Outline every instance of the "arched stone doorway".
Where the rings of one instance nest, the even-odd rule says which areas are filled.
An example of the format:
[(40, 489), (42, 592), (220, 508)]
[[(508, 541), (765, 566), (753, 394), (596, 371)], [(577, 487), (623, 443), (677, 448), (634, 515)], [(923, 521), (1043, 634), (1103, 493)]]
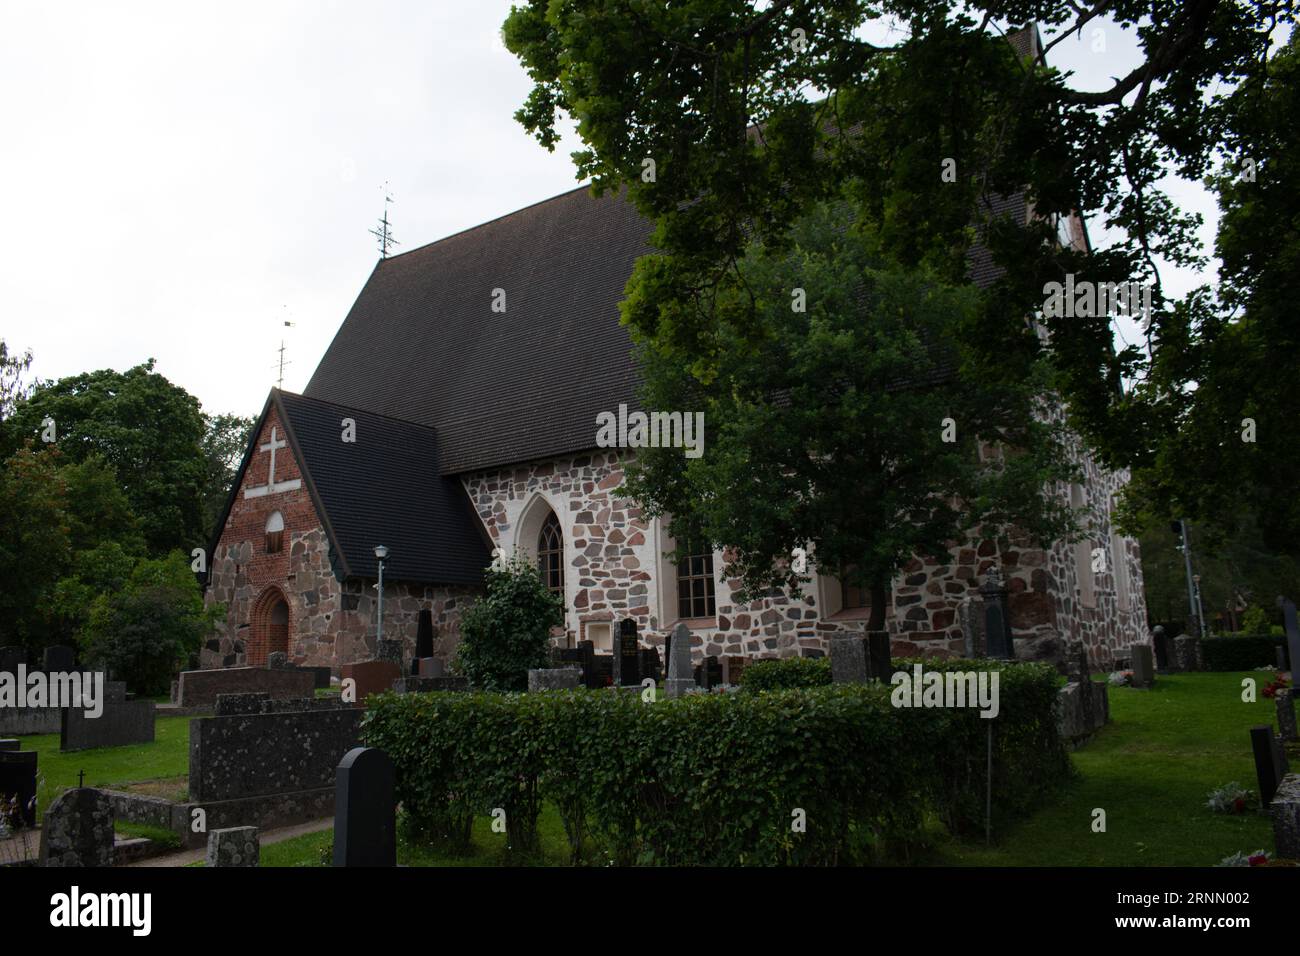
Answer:
[(248, 665), (261, 666), (266, 665), (270, 652), (288, 652), (290, 647), (290, 618), (288, 600), (279, 587), (274, 585), (265, 589), (254, 604), (247, 654)]

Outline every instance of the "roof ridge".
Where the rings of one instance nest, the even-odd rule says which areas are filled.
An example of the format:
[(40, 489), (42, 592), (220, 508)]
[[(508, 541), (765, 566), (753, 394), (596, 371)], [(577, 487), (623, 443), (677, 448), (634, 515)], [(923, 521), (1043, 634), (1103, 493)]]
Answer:
[(572, 189), (529, 204), (473, 226), (467, 227), (409, 250), (379, 259), (379, 264), (413, 254), (474, 231), (494, 224), (510, 218), (518, 214), (542, 205), (564, 198), (582, 190), (590, 189), (592, 184), (588, 182), (580, 185)]
[(347, 411), (358, 412), (393, 422), (410, 426), (437, 434), (437, 427), (392, 415), (353, 405), (347, 405), (313, 396), (307, 396), (301, 393), (294, 393), (281, 389), (272, 389), (282, 396), (322, 405), (327, 405)]

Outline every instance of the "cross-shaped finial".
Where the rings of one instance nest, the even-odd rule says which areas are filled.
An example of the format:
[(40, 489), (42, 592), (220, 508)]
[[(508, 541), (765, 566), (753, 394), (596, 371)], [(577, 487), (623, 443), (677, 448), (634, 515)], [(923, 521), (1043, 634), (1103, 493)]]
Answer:
[(78, 784), (79, 788), (84, 787), (84, 769), (79, 771), (78, 778), (79, 783)]

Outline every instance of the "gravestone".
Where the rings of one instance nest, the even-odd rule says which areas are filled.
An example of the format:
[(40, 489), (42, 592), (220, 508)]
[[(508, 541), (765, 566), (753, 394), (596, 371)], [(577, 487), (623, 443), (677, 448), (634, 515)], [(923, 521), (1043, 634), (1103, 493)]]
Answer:
[(76, 656), (74, 648), (64, 645), (52, 645), (44, 648), (43, 663), (43, 669), (47, 674), (68, 673), (76, 670)]
[(837, 684), (865, 682), (868, 678), (868, 671), (866, 641), (860, 634), (848, 633), (842, 636), (838, 634), (829, 641), (832, 672), (832, 681)]
[(355, 683), (355, 696), (353, 702), (354, 706), (363, 707), (368, 696), (389, 691), (401, 676), (400, 665), (390, 660), (374, 660), (342, 665), (341, 675), (344, 680), (352, 679)]
[(1259, 791), (1261, 806), (1267, 807), (1286, 771), (1284, 755), (1273, 733), (1271, 725), (1262, 725), (1250, 728), (1250, 735)]
[(561, 690), (576, 689), (582, 686), (582, 671), (576, 667), (563, 667), (559, 668), (528, 669), (528, 692), (532, 693), (553, 690)]
[(642, 680), (652, 679), (657, 685), (662, 679), (659, 649), (655, 648), (642, 648), (640, 652), (640, 672)]
[(1067, 680), (1071, 682), (1083, 683), (1089, 681), (1091, 674), (1089, 658), (1086, 647), (1083, 641), (1070, 641), (1067, 647), (1067, 657), (1066, 661), (1067, 673)]
[(1008, 591), (997, 568), (993, 567), (989, 571), (985, 581), (978, 589), (983, 603), (982, 618), (987, 653), (990, 658), (1014, 660), (1016, 656), (1010, 622)]
[(1280, 645), (1275, 647), (1275, 665), (1277, 670), (1281, 671), (1285, 671), (1289, 670), (1288, 660), (1285, 646)]
[(217, 696), (214, 715), (220, 717), (262, 713), (263, 704), (271, 700), (270, 694), (263, 692), (249, 692), (251, 693), (221, 694)]
[(395, 807), (395, 768), (388, 755), (377, 748), (357, 747), (347, 753), (338, 766), (336, 785), (333, 865), (337, 867), (396, 866)]
[(867, 673), (868, 678), (888, 683), (892, 681), (893, 671), (890, 635), (885, 631), (876, 631), (867, 633), (866, 642), (866, 651)]
[(114, 865), (114, 818), (111, 804), (106, 794), (94, 788), (73, 788), (56, 798), (45, 815), (41, 832), (40, 865), (51, 867), (108, 867)]
[(1277, 603), (1283, 613), (1284, 627), (1289, 655), (1289, 659), (1294, 667), (1294, 663), (1300, 659), (1300, 628), (1297, 624), (1297, 610), (1294, 602), (1284, 597), (1278, 596)]
[(1286, 742), (1294, 742), (1298, 739), (1297, 732), (1297, 721), (1292, 688), (1284, 688), (1277, 691), (1274, 698), (1280, 739)]
[(267, 668), (280, 670), (287, 669), (290, 665), (287, 652), (278, 651), (268, 653), (267, 664)]
[(35, 799), (37, 787), (37, 765), (38, 753), (34, 751), (21, 751), (15, 745), (12, 749), (0, 747), (0, 799), (7, 801), (16, 796), (26, 826), (36, 826), (36, 814)]
[(1173, 640), (1174, 651), (1174, 669), (1180, 672), (1189, 672), (1199, 670), (1199, 639), (1188, 635), (1180, 635)]
[(1171, 651), (1167, 635), (1163, 625), (1157, 625), (1152, 632), (1152, 643), (1154, 650), (1157, 671), (1163, 673), (1168, 672), (1170, 665)]
[(16, 738), (0, 738), (0, 751), (17, 751), (21, 750), (21, 741)]
[(403, 658), (403, 641), (391, 639), (382, 639), (377, 642), (377, 648), (375, 656), (376, 660), (394, 663), (400, 668)]
[(28, 656), (27, 648), (20, 646), (5, 646), (0, 648), (0, 673), (6, 673), (17, 674), (19, 666), (27, 664)]
[[(416, 648), (415, 657), (421, 660), (433, 657), (434, 634), (432, 615), (431, 610), (426, 608), (419, 611), (417, 626)], [(441, 674), (433, 675), (422, 675), (418, 676), (442, 676)]]
[(1130, 651), (1132, 658), (1133, 677), (1131, 686), (1141, 689), (1149, 689), (1154, 685), (1155, 679), (1154, 663), (1151, 645), (1145, 644), (1131, 645)]
[(680, 621), (674, 628), (670, 638), (672, 647), (667, 679), (665, 683), (665, 691), (668, 697), (673, 698), (683, 696), (696, 686), (691, 660), (691, 635), (688, 627)]
[(694, 668), (694, 675), (697, 685), (709, 690), (721, 686), (723, 682), (721, 661), (715, 656), (706, 656), (701, 663)]
[(216, 829), (209, 832), (206, 856), (206, 867), (255, 867), (259, 865), (260, 851), (259, 828), (251, 826)]
[(428, 657), (418, 659), (418, 672), (416, 676), (423, 677), (447, 677), (445, 663), (442, 659)]
[(61, 708), (60, 751), (76, 751), (154, 742), (155, 736), (155, 704), (152, 700), (110, 701), (103, 703), (102, 712), (98, 717), (89, 717), (82, 708)]
[(962, 600), (957, 609), (959, 625), (963, 634), (965, 655), (969, 660), (986, 656), (986, 642), (982, 609), (975, 601), (968, 597)]
[(1268, 807), (1272, 821), (1276, 858), (1300, 861), (1300, 774), (1287, 774), (1280, 783)]
[(636, 621), (630, 617), (620, 622), (613, 649), (612, 674), (614, 684), (618, 686), (638, 685), (641, 679), (640, 666), (640, 652)]

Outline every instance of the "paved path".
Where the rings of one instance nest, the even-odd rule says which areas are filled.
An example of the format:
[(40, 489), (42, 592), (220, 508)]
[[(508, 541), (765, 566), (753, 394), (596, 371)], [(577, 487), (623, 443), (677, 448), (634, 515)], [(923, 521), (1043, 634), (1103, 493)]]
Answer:
[[(266, 831), (259, 834), (259, 842), (262, 847), (305, 834), (313, 833), (332, 828), (334, 821), (333, 816), (310, 822)], [(153, 857), (128, 864), (133, 867), (183, 867), (195, 862), (204, 860), (206, 856), (206, 848), (204, 847)]]

